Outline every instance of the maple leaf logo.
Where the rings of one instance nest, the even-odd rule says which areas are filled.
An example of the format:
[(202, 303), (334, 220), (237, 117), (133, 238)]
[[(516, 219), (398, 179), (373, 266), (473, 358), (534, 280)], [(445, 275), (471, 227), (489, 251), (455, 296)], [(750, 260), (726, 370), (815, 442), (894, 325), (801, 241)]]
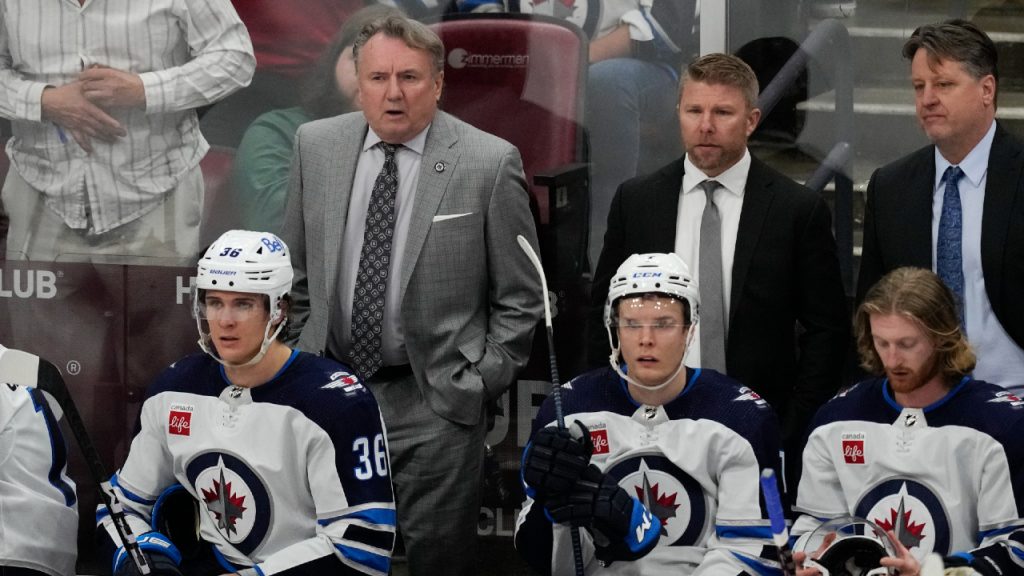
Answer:
[(913, 522), (910, 518), (913, 511), (905, 510), (905, 503), (902, 497), (897, 510), (890, 509), (890, 518), (886, 519), (876, 519), (875, 522), (882, 528), (887, 531), (891, 530), (896, 536), (900, 543), (909, 549), (913, 547), (918, 547), (925, 537), (924, 532), (925, 524)]
[(215, 514), (217, 522), (217, 528), (230, 534), (238, 532), (235, 526), (236, 521), (241, 518), (246, 508), (244, 504), (245, 497), (232, 494), (231, 483), (225, 481), (223, 469), (220, 469), (220, 480), (213, 480), (213, 489), (209, 490), (205, 488), (201, 489), (204, 500), (209, 510)]
[(676, 512), (680, 505), (676, 503), (677, 494), (659, 494), (659, 485), (656, 483), (651, 485), (647, 477), (645, 472), (643, 476), (642, 486), (634, 486), (638, 499), (650, 510), (653, 515), (659, 519), (661, 527), (660, 534), (668, 536), (666, 526), (669, 519), (676, 517)]

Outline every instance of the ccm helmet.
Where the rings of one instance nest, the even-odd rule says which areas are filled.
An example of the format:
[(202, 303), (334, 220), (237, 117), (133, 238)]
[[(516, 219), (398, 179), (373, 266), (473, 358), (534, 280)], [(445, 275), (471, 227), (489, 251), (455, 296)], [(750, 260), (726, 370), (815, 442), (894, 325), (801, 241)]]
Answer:
[(673, 253), (664, 254), (656, 253), (633, 254), (620, 266), (611, 280), (604, 310), (604, 319), (606, 326), (611, 327), (616, 302), (624, 297), (649, 293), (661, 293), (688, 302), (690, 323), (696, 323), (699, 315), (699, 291), (690, 274), (687, 266), (680, 257)]
[[(619, 365), (620, 350), (618, 340), (614, 334), (613, 325), (616, 315), (615, 307), (618, 301), (625, 297), (642, 295), (647, 293), (662, 294), (687, 302), (689, 310), (689, 321), (691, 325), (699, 320), (699, 291), (690, 274), (687, 266), (680, 257), (673, 253), (650, 253), (646, 254), (634, 254), (627, 258), (612, 277), (604, 309), (604, 321), (611, 349), (609, 363), (618, 374), (627, 381), (650, 390), (657, 390), (669, 384), (684, 367), (682, 358), (676, 370), (665, 382), (655, 386), (644, 385), (625, 374)], [(690, 331), (690, 339), (694, 332)]]
[(272, 233), (241, 230), (232, 230), (224, 233), (208, 248), (198, 264), (195, 294), (193, 298), (193, 309), (200, 335), (199, 343), (203, 350), (223, 363), (211, 346), (209, 333), (203, 327), (202, 301), (203, 291), (210, 290), (262, 294), (268, 297), (271, 312), (260, 353), (244, 365), (254, 364), (262, 358), (270, 344), (283, 328), (285, 321), (278, 322), (276, 331), (271, 335), (272, 325), (282, 317), (281, 301), (291, 290), (293, 275), (289, 252), (284, 242)]
[[(803, 566), (817, 568), (823, 576), (889, 576), (890, 570), (880, 564), (880, 560), (887, 556), (897, 556), (896, 547), (883, 529), (870, 520), (853, 516), (843, 516), (824, 523), (806, 537), (799, 540), (795, 548), (808, 554)], [(835, 538), (816, 559), (811, 557), (820, 548), (830, 534), (835, 534)]]

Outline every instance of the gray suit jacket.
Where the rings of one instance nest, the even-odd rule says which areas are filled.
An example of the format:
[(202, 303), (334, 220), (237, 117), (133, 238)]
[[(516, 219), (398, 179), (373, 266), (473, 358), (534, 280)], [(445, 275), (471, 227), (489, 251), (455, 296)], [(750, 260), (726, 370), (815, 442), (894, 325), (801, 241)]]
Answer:
[[(510, 144), (438, 110), (427, 136), (404, 257), (407, 264), (401, 272), (401, 322), (410, 363), (426, 402), (441, 416), (462, 424), (478, 423), (485, 400), (504, 393), (526, 362), (542, 307), (540, 281), (515, 238), (523, 234), (536, 249), (537, 239), (519, 152)], [(285, 221), (281, 235), (291, 250), (295, 275), (292, 321), (301, 327), (298, 348), (323, 354), (334, 312), (337, 270), (355, 169), (368, 126), (361, 112), (305, 123), (296, 135)], [(435, 218), (469, 213), (455, 218)]]

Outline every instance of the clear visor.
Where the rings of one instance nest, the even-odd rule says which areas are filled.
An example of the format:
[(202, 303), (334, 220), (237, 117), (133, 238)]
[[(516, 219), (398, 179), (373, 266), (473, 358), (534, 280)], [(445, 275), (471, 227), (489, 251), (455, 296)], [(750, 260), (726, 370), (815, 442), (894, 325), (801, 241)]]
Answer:
[(266, 318), (266, 296), (258, 294), (233, 294), (229, 297), (221, 297), (206, 290), (201, 297), (194, 295), (194, 311), (197, 318), (213, 322), (222, 321), (242, 322), (250, 320)]

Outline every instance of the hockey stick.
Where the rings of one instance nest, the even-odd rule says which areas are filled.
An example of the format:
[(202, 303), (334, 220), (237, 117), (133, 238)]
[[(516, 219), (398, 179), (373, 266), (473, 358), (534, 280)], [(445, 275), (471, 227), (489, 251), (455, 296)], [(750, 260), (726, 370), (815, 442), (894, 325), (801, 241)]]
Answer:
[[(561, 399), (561, 387), (553, 338), (553, 329), (546, 277), (540, 259), (527, 240), (521, 235), (517, 235), (517, 240), (536, 270), (541, 282), (544, 305), (544, 312), (549, 358), (550, 371), (552, 380), (552, 395), (554, 404), (557, 426), (559, 430), (566, 430)], [(573, 523), (570, 527), (574, 563), (576, 576), (583, 576), (584, 569), (579, 527)], [(590, 441), (589, 437), (586, 441)]]
[(131, 557), (141, 574), (148, 575), (151, 571), (148, 558), (143, 554), (127, 521), (123, 507), (112, 487), (99, 454), (91, 440), (71, 395), (58, 369), (49, 361), (19, 350), (7, 349), (0, 358), (0, 372), (8, 381), (28, 387), (36, 388), (52, 397), (61, 409), (65, 419), (83, 455), (91, 475), (100, 487), (100, 494), (125, 549)]
[(796, 572), (792, 551), (789, 544), (789, 536), (774, 471), (770, 468), (766, 468), (761, 473), (760, 482), (765, 501), (766, 508), (769, 516), (773, 541), (778, 550), (780, 562), (784, 576), (795, 576)]

